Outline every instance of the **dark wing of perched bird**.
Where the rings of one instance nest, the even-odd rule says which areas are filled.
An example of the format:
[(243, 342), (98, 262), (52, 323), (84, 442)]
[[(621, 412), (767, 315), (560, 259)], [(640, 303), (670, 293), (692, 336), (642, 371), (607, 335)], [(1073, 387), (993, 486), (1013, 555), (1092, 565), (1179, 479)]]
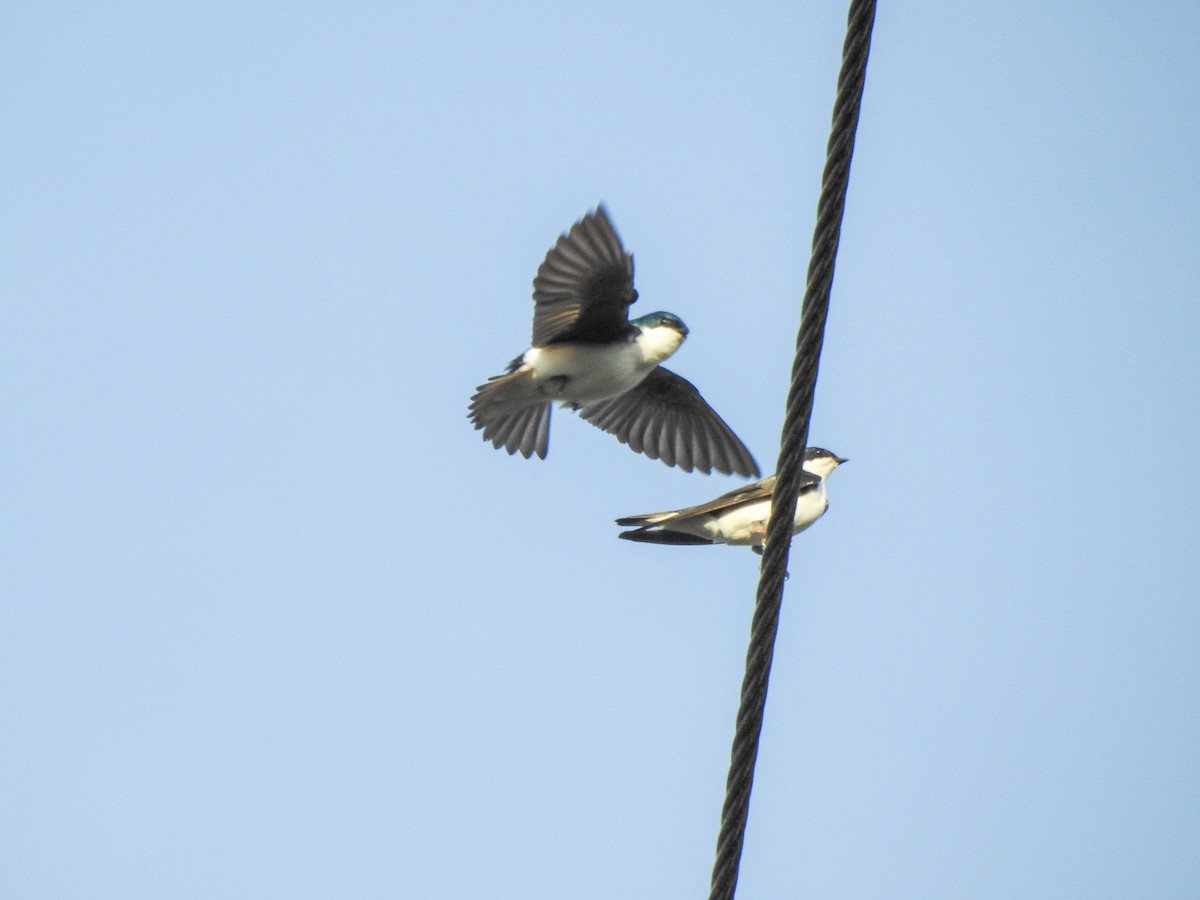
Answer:
[(690, 472), (696, 469), (707, 474), (714, 469), (722, 473), (756, 477), (760, 474), (757, 464), (744, 444), (687, 380), (659, 365), (638, 386), (616, 397), (583, 406), (580, 412), (582, 418), (616, 437), (635, 451)]
[(632, 329), (628, 320), (628, 307), (638, 298), (633, 286), (633, 256), (625, 251), (604, 207), (600, 206), (571, 227), (547, 254), (533, 282), (534, 311), (532, 346), (539, 347), (558, 342), (604, 343), (614, 341), (630, 333)]
[(676, 510), (625, 517), (615, 520), (618, 526), (637, 526), (642, 527), (663, 526), (680, 520), (723, 511), (743, 503), (757, 502), (771, 497), (776, 481), (776, 476), (772, 475), (762, 480), (738, 487), (707, 502), (693, 506)]

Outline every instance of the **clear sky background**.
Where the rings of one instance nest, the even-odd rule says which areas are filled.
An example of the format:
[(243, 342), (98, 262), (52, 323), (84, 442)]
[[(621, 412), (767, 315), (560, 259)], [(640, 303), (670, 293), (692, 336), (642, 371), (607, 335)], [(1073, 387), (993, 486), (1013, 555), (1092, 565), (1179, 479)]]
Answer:
[[(528, 345), (533, 274), (557, 235), (602, 200), (637, 261), (638, 313), (673, 310), (693, 332), (670, 366), (696, 383), (770, 471), (775, 461), (846, 16), (842, 3), (5, 4), (0, 11), (0, 529), (0, 897), (690, 898), (707, 894), (759, 561), (745, 548), (642, 546), (616, 540), (615, 517), (701, 502), (741, 482), (668, 470), (566, 413), (556, 413), (547, 461), (514, 459), (484, 444), (465, 417), (471, 391)], [(830, 513), (794, 543), (738, 898), (1193, 898), (1200, 895), (1200, 312), (1200, 7), (1195, 3), (1030, 3), (883, 3), (876, 28), (810, 438), (852, 460), (832, 477)]]

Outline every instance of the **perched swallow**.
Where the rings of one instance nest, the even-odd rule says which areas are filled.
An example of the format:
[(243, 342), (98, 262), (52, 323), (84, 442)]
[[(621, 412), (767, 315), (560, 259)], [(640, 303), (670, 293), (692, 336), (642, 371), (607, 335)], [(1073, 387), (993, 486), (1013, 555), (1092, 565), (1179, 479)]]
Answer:
[[(761, 554), (764, 546), (776, 476), (772, 475), (764, 480), (738, 488), (706, 503), (679, 510), (628, 517), (615, 520), (619, 526), (635, 526), (637, 530), (620, 533), (619, 538), (640, 542), (681, 545), (700, 545), (713, 544), (748, 545)], [(792, 535), (805, 530), (824, 514), (827, 508), (826, 481), (830, 473), (846, 460), (822, 448), (808, 447), (805, 452), (803, 471), (804, 480), (799, 491)]]
[(551, 403), (557, 401), (638, 452), (685, 470), (759, 476), (759, 470), (750, 452), (690, 382), (659, 365), (679, 348), (689, 331), (676, 315), (660, 311), (630, 321), (627, 308), (639, 297), (633, 286), (633, 256), (626, 252), (603, 206), (573, 225), (547, 254), (533, 282), (534, 315), (531, 348), (510, 363), (505, 373), (478, 387), (470, 403), (470, 420), (496, 448), (503, 447), (511, 454), (547, 456)]

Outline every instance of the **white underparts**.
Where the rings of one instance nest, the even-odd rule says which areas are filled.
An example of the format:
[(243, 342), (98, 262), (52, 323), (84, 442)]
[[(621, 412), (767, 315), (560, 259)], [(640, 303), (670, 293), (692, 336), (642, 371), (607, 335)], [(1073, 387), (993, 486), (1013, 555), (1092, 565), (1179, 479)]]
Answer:
[(637, 386), (659, 362), (671, 355), (681, 344), (683, 337), (678, 331), (664, 326), (644, 330), (632, 341), (604, 345), (584, 344), (557, 344), (528, 350), (523, 356), (521, 369), (531, 372), (541, 394), (547, 398), (571, 404), (588, 404), (620, 395)]
[(665, 326), (658, 326), (652, 328), (644, 329), (637, 338), (636, 342), (641, 349), (642, 357), (646, 363), (656, 365), (675, 353), (681, 345), (685, 336), (677, 329)]

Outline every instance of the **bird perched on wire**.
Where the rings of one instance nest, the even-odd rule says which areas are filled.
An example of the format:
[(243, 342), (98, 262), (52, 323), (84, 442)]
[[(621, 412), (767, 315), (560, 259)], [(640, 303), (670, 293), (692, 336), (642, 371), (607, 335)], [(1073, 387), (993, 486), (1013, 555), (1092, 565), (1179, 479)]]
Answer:
[[(615, 521), (621, 527), (635, 526), (636, 530), (619, 533), (619, 538), (639, 542), (680, 545), (705, 545), (712, 544), (747, 545), (760, 555), (764, 549), (776, 475), (736, 489), (700, 505), (672, 511), (625, 517)], [(822, 448), (808, 447), (806, 451), (792, 532), (793, 536), (806, 529), (824, 514), (828, 506), (826, 487), (829, 474), (846, 460)]]
[(627, 308), (639, 298), (633, 286), (633, 256), (626, 252), (602, 205), (571, 227), (547, 254), (533, 282), (534, 315), (531, 348), (510, 363), (506, 372), (478, 387), (470, 402), (470, 420), (487, 440), (513, 454), (546, 458), (552, 402), (559, 402), (638, 452), (683, 470), (759, 476), (759, 469), (748, 449), (690, 382), (659, 365), (680, 347), (689, 329), (672, 313), (656, 312), (630, 321)]

